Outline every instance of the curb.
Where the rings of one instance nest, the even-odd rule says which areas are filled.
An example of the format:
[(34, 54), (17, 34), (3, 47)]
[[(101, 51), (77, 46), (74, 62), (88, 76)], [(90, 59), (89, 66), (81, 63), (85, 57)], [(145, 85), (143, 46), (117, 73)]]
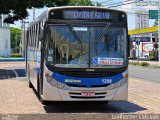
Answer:
[(24, 62), (25, 60), (25, 58), (0, 58), (0, 62)]
[(25, 60), (23, 63), (23, 61), (17, 62), (1, 62), (0, 60), (0, 64), (25, 64)]

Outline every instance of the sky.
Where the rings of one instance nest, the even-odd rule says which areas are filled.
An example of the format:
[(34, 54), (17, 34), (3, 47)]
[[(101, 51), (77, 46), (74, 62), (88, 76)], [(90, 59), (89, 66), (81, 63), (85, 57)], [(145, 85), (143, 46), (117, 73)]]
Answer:
[[(159, 8), (154, 6), (141, 7), (137, 7), (134, 2), (133, 4), (132, 2), (132, 4), (123, 5), (123, 6), (114, 7), (111, 9), (117, 9), (122, 10), (127, 12), (128, 16), (128, 26), (129, 30), (134, 29), (135, 29), (135, 11), (140, 10), (156, 10)], [(129, 3), (133, 1), (136, 1), (134, 0), (91, 0), (94, 2), (102, 2), (105, 8), (106, 7), (108, 6), (106, 5), (112, 6), (116, 6), (116, 5)], [(33, 9), (29, 10), (28, 9), (29, 14), (28, 18), (24, 21), (28, 22), (32, 22), (33, 18)], [(41, 9), (37, 9), (35, 10), (36, 16), (37, 17), (47, 9), (48, 8), (43, 8)], [(14, 27), (21, 28), (21, 23), (19, 22), (15, 22), (15, 24), (11, 24), (11, 27)], [(155, 20), (149, 20), (149, 25), (150, 27), (154, 25), (153, 24)], [(129, 2), (126, 2), (127, 1)]]

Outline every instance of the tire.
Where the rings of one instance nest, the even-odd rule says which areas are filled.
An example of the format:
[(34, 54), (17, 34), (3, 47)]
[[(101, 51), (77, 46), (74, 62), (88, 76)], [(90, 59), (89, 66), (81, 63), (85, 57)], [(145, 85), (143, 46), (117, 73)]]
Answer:
[(42, 96), (41, 98), (41, 93), (40, 88), (41, 90), (40, 85), (40, 81), (39, 83), (40, 77), (39, 79), (39, 74), (37, 74), (37, 92), (39, 99), (39, 100), (43, 105), (47, 105), (48, 103), (48, 101), (43, 100)]
[(42, 103), (40, 104), (47, 105), (50, 103), (48, 101), (44, 100), (43, 99), (40, 95), (39, 98), (40, 101)]
[(29, 82), (29, 88), (33, 88), (33, 86), (30, 80), (30, 75), (29, 68), (29, 64), (28, 66), (27, 75)]
[(29, 88), (33, 88), (33, 86), (31, 82), (30, 81), (29, 79)]
[(39, 98), (41, 96), (40, 89), (40, 85), (39, 78), (39, 74), (37, 74), (37, 91)]
[(101, 101), (102, 104), (104, 104), (108, 105), (109, 101)]

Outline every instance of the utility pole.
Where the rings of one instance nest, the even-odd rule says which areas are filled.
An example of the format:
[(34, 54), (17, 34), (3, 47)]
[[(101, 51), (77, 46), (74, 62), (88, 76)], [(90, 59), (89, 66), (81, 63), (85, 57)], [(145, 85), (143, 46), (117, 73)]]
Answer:
[(158, 32), (159, 43), (158, 47), (159, 45), (159, 53), (158, 51), (159, 55), (159, 63), (160, 61), (160, 2), (159, 0), (158, 11), (158, 29), (159, 27)]
[(138, 45), (138, 57), (137, 58), (139, 64), (140, 53), (139, 55), (139, 50), (140, 38), (140, 34), (141, 22), (141, 14), (142, 13), (138, 14), (139, 21), (138, 26), (138, 37), (137, 41)]
[(26, 29), (25, 24), (30, 22), (27, 22), (23, 20), (22, 21), (21, 24), (22, 22), (21, 31), (21, 48), (22, 46), (21, 53), (23, 57), (25, 57), (26, 43), (26, 31), (25, 27)]
[[(140, 54), (140, 45), (139, 47), (140, 43), (140, 29), (144, 27), (143, 24), (143, 20), (146, 18), (142, 16), (144, 14), (141, 12), (139, 13), (138, 14), (139, 21), (138, 24), (138, 40), (137, 38), (138, 46), (138, 56), (137, 59), (139, 64)], [(142, 53), (143, 55), (143, 52)]]

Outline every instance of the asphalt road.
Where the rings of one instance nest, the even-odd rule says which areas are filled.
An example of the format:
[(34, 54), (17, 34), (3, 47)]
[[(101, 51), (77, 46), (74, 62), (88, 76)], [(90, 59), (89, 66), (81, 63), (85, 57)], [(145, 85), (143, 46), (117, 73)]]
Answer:
[[(160, 82), (160, 69), (147, 68), (139, 66), (129, 66), (129, 77), (138, 78), (145, 80), (153, 81), (158, 82)], [(21, 63), (23, 64), (12, 64), (4, 65), (6, 64), (1, 64), (0, 73), (0, 79), (5, 79), (19, 77), (25, 77), (25, 63)]]
[(160, 69), (147, 68), (139, 66), (129, 66), (129, 75), (130, 77), (139, 78), (145, 80), (153, 81), (156, 82), (160, 82)]
[[(160, 69), (147, 68), (139, 66), (129, 66), (129, 77), (139, 78), (145, 80), (153, 81), (156, 82), (160, 82)], [(13, 72), (16, 73), (17, 73), (18, 77), (25, 77), (25, 69), (22, 67), (18, 67), (20, 68), (13, 68)], [(12, 73), (10, 70), (8, 71), (11, 73)]]
[[(6, 91), (4, 92), (0, 92), (0, 113), (2, 114), (11, 113), (24, 115), (34, 114), (39, 117), (33, 120), (37, 120), (53, 119), (60, 120), (108, 120), (112, 119), (110, 114), (118, 113), (135, 114), (151, 114), (155, 113), (156, 114), (160, 113), (160, 103), (159, 99), (160, 99), (159, 93), (160, 84), (153, 82), (146, 81), (148, 80), (156, 81), (160, 79), (159, 72), (160, 74), (160, 69), (150, 69), (134, 66), (129, 66), (129, 71), (130, 75), (129, 86), (128, 101), (112, 101), (107, 104), (103, 103), (91, 102), (57, 102), (50, 104), (46, 105), (42, 105), (39, 101), (33, 89), (28, 88), (28, 82), (26, 78), (24, 81), (24, 78), (10, 79), (5, 78), (0, 80), (0, 91)], [(18, 75), (23, 77), (25, 72), (25, 64), (11, 64), (13, 65), (7, 64), (0, 64), (0, 75), (4, 76), (8, 70), (8, 75), (15, 77)], [(18, 116), (18, 120), (23, 118), (32, 120), (34, 118), (30, 116)], [(150, 89), (147, 87), (143, 87), (148, 85)], [(138, 79), (139, 77), (145, 80)], [(40, 116), (41, 115), (47, 115), (45, 116)], [(0, 117), (0, 119), (5, 116)], [(109, 117), (108, 119), (108, 115), (110, 115)]]
[(18, 62), (12, 63), (13, 62), (9, 63), (0, 63), (0, 79), (6, 79), (18, 77), (25, 77), (26, 76), (25, 73), (25, 63), (23, 62)]

